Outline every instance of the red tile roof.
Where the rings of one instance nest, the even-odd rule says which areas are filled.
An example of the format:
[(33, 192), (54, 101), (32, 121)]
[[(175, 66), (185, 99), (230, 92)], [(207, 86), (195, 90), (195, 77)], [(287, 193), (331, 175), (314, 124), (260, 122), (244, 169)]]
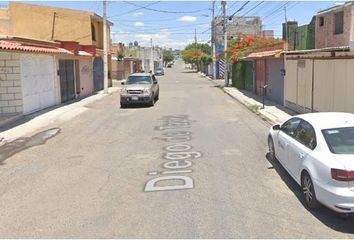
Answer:
[(278, 57), (281, 55), (279, 54), (283, 52), (282, 48), (277, 50), (267, 51), (260, 52), (256, 52), (250, 53), (250, 54), (245, 57), (247, 58), (256, 58), (269, 57), (274, 56)]
[(41, 46), (31, 45), (16, 41), (2, 40), (0, 40), (0, 49), (7, 50), (12, 50), (30, 52), (46, 53), (61, 54), (68, 54), (73, 55), (71, 52), (65, 49), (53, 46)]

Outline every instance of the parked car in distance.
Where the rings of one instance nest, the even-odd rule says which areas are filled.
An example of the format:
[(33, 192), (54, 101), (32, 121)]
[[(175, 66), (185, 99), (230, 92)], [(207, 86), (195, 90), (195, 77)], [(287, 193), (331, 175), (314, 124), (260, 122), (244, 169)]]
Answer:
[(155, 103), (159, 98), (159, 85), (157, 80), (153, 74), (147, 73), (135, 73), (130, 75), (125, 82), (122, 82), (123, 87), (120, 94), (120, 104), (123, 109), (127, 104), (142, 103), (148, 104), (153, 107)]
[(273, 160), (278, 160), (285, 169), (302, 188), (305, 204), (310, 208), (319, 208), (321, 204), (326, 206), (334, 211), (347, 214), (354, 213), (354, 114), (346, 113), (336, 113), (313, 113), (298, 115), (291, 118), (282, 124), (271, 127), (268, 135), (269, 158)]
[(162, 68), (156, 68), (155, 70), (155, 74), (156, 76), (160, 75), (164, 75), (164, 69)]
[(167, 68), (172, 68), (173, 64), (174, 63), (170, 62), (167, 64)]

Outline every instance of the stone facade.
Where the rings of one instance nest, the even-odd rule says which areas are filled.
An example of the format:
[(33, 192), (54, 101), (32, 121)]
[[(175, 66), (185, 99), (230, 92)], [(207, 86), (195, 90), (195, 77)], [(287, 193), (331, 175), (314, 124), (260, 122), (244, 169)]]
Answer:
[(21, 86), (20, 63), (20, 53), (13, 53), (0, 51), (0, 114), (18, 113), (22, 113), (23, 109), (22, 92)]
[[(316, 45), (315, 43), (316, 48), (336, 47), (343, 46), (349, 46), (352, 38), (354, 38), (350, 35), (354, 33), (352, 29), (353, 25), (352, 21), (353, 7), (353, 3), (349, 3), (344, 5), (338, 6), (319, 12), (316, 17)], [(343, 33), (337, 34), (336, 35), (334, 31), (335, 27), (335, 14), (342, 11), (343, 11)]]

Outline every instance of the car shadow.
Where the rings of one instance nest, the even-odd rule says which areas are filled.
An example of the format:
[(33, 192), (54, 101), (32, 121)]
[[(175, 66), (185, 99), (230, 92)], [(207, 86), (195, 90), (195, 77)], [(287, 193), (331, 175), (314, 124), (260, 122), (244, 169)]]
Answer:
[(345, 216), (341, 214), (335, 212), (328, 208), (324, 206), (319, 209), (312, 210), (308, 209), (303, 199), (301, 188), (297, 183), (288, 173), (283, 167), (277, 160), (274, 161), (269, 158), (269, 152), (265, 156), (269, 163), (273, 166), (268, 169), (274, 169), (285, 183), (290, 190), (291, 190), (301, 203), (310, 213), (324, 224), (334, 230), (340, 232), (354, 234), (354, 216)]

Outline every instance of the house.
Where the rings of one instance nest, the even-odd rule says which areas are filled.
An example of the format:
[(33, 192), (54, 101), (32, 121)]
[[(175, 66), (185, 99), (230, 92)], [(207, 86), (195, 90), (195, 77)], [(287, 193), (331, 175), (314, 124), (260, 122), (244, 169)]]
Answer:
[(141, 70), (142, 70), (142, 62), (140, 59), (134, 58), (125, 58), (121, 60), (120, 60), (116, 57), (112, 57), (112, 78), (116, 80), (120, 80), (127, 79), (127, 78), (130, 74), (135, 73)]
[(354, 84), (353, 80), (354, 76), (354, 53), (350, 51), (350, 47), (337, 47), (318, 49), (286, 52), (286, 56), (287, 60), (286, 65), (285, 90), (285, 106), (300, 113), (323, 111), (337, 111), (354, 113), (354, 102), (353, 100)]
[(314, 49), (315, 47), (315, 31), (316, 21), (316, 17), (313, 17), (310, 23), (305, 25), (299, 26), (295, 29), (295, 40), (294, 42), (295, 50), (299, 50)]
[(45, 41), (16, 37), (4, 36), (0, 38), (0, 115), (7, 114), (27, 114), (85, 95), (92, 93), (93, 88), (92, 75), (92, 61), (94, 54), (95, 47), (80, 45), (76, 42), (63, 42)]
[(298, 28), (298, 24), (297, 21), (287, 21), (287, 22), (282, 24), (282, 39), (283, 41), (287, 41), (289, 43), (289, 47), (291, 50), (295, 50), (294, 45), (295, 45), (296, 35), (296, 29)]
[[(262, 96), (263, 94), (269, 99), (282, 105), (284, 104), (284, 58), (283, 53), (285, 44), (282, 42), (269, 46), (257, 48), (253, 52), (249, 54), (243, 59), (244, 63), (243, 69), (244, 75), (245, 89), (249, 90), (253, 90), (257, 95)], [(253, 77), (253, 83), (251, 80)]]
[(347, 2), (346, 3), (329, 8), (318, 12), (316, 16), (316, 36), (315, 47), (318, 49), (324, 48), (346, 46), (350, 46), (353, 40), (353, 36), (354, 34), (353, 29), (354, 25), (353, 20), (353, 14), (354, 2)]
[[(8, 9), (0, 9), (0, 34), (9, 35), (20, 36), (25, 38), (34, 39), (45, 41), (55, 41), (78, 42), (78, 44), (86, 46), (96, 46), (95, 54), (93, 62), (93, 68), (94, 90), (97, 91), (103, 89), (103, 18), (92, 12), (81, 11), (55, 7), (41, 6), (21, 3), (10, 1)], [(107, 39), (110, 39), (110, 27), (114, 24), (107, 20)], [(111, 56), (108, 56), (108, 67), (110, 73), (111, 71)], [(110, 40), (108, 40), (108, 49), (110, 49)], [(108, 84), (111, 85), (111, 77)]]

